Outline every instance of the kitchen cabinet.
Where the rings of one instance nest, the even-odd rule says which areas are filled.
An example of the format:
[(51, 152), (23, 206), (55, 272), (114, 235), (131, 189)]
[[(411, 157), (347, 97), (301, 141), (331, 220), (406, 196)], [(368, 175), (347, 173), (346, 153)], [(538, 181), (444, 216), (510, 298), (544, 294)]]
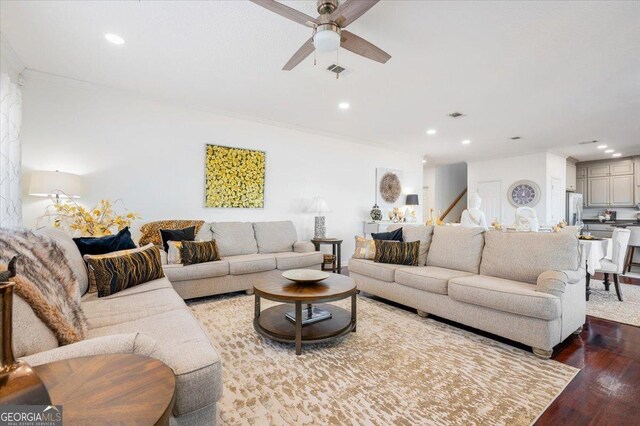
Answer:
[(581, 167), (576, 165), (576, 178), (587, 178), (587, 167)]
[(634, 171), (634, 165), (632, 160), (626, 160), (621, 162), (611, 163), (609, 166), (610, 171), (610, 175), (633, 175)]
[(588, 193), (587, 190), (587, 179), (581, 178), (577, 179), (576, 180), (576, 185), (575, 192), (583, 194), (583, 206), (587, 206)]
[(588, 180), (588, 198), (587, 205), (591, 207), (607, 207), (610, 205), (609, 196), (609, 176), (604, 177), (590, 178)]
[(609, 179), (610, 186), (609, 191), (610, 197), (610, 205), (620, 207), (626, 206), (630, 207), (634, 206), (634, 175), (624, 175), (622, 176), (611, 176)]
[(568, 161), (567, 160), (566, 165), (566, 189), (569, 191), (575, 191), (576, 189), (576, 168), (575, 163)]
[(597, 177), (608, 176), (610, 171), (610, 168), (608, 164), (603, 164), (605, 165), (600, 165), (590, 166), (588, 169), (588, 177)]

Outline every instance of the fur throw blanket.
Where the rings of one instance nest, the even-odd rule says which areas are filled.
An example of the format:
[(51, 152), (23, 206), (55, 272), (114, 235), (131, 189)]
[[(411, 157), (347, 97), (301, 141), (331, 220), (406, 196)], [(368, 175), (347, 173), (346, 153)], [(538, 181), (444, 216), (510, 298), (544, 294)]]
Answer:
[(87, 319), (76, 297), (78, 284), (75, 274), (68, 264), (64, 251), (55, 242), (26, 230), (13, 230), (0, 228), (0, 270), (6, 270), (9, 263), (14, 256), (19, 256), (15, 267), (17, 275), (10, 280), (16, 283), (14, 292), (28, 303), (38, 318), (52, 330), (60, 345), (70, 344), (84, 339), (87, 329)]

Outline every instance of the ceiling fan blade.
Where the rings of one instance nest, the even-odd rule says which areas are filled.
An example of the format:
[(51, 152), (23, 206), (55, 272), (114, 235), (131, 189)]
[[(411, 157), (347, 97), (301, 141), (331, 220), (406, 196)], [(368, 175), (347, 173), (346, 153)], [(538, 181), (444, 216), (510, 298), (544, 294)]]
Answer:
[(360, 17), (375, 5), (380, 0), (347, 0), (338, 7), (331, 15), (331, 20), (337, 23), (342, 28), (344, 28)]
[(273, 0), (250, 0), (250, 1), (271, 11), (284, 17), (301, 24), (313, 28), (318, 24), (318, 20), (297, 10)]
[(367, 58), (385, 64), (391, 57), (391, 55), (369, 42), (362, 38), (346, 30), (342, 30), (341, 35), (341, 47), (342, 47), (352, 52)]
[(311, 38), (306, 42), (304, 43), (285, 65), (282, 69), (287, 71), (291, 70), (314, 51), (313, 39)]

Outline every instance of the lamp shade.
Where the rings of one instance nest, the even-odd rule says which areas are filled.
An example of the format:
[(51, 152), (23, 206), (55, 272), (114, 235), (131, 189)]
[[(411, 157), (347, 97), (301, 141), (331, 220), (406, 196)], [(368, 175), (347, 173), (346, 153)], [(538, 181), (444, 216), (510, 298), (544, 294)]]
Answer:
[(309, 205), (306, 211), (309, 213), (319, 213), (317, 214), (329, 212), (331, 211), (328, 206), (326, 202), (323, 198), (319, 197), (315, 197)]
[(417, 194), (407, 194), (406, 199), (406, 203), (404, 204), (411, 206), (415, 206), (419, 205), (419, 201), (418, 196)]
[(29, 195), (42, 197), (57, 196), (63, 198), (79, 198), (81, 194), (81, 179), (78, 175), (56, 171), (36, 171), (32, 173), (29, 189)]

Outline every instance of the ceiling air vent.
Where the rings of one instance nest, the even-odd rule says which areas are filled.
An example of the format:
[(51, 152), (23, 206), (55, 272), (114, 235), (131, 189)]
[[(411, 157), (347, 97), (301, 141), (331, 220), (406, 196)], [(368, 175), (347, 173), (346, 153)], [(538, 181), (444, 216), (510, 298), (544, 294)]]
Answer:
[(520, 136), (515, 136), (510, 138), (512, 140), (520, 140), (523, 138)]
[(328, 67), (327, 66), (327, 70), (336, 74), (339, 74), (347, 70), (339, 65), (333, 64)]
[(579, 145), (583, 145), (592, 144), (599, 142), (597, 140), (593, 140), (591, 141), (587, 141), (579, 142)]
[(465, 115), (465, 114), (458, 112), (453, 112), (447, 115), (451, 117), (451, 118), (458, 119), (456, 118), (464, 117)]

